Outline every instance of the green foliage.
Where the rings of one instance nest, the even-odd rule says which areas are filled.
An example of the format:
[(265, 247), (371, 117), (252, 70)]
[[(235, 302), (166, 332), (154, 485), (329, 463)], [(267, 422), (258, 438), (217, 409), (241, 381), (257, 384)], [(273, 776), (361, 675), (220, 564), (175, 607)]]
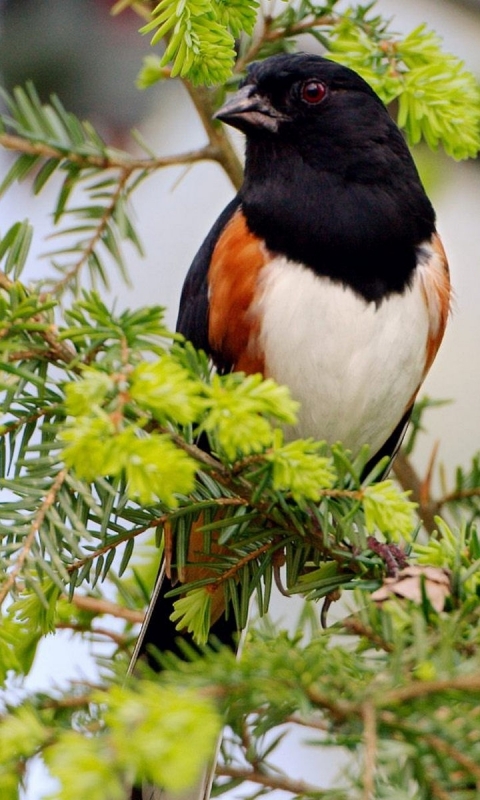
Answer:
[(298, 440), (284, 444), (282, 435), (280, 431), (276, 431), (275, 444), (267, 458), (272, 465), (273, 472), (272, 481), (275, 490), (289, 490), (295, 502), (300, 503), (304, 500), (319, 501), (323, 489), (332, 488), (336, 477), (331, 459), (320, 454), (324, 448), (312, 440)]
[(416, 505), (406, 500), (411, 492), (400, 493), (391, 480), (387, 480), (369, 486), (364, 490), (363, 503), (365, 514), (365, 523), (368, 530), (373, 533), (377, 530), (390, 535), (392, 541), (399, 541), (403, 540), (410, 541), (415, 528), (414, 510)]
[[(55, 99), (43, 106), (31, 85), (4, 98), (8, 110), (0, 119), (0, 144), (19, 152), (1, 184), (5, 193), (15, 181), (30, 180), (36, 194), (56, 175), (60, 183), (52, 214), (61, 246), (50, 257), (51, 273), (36, 287), (20, 283), (33, 234), (28, 220), (15, 223), (0, 239), (0, 388), (3, 417), (0, 429), (0, 490), (4, 491), (0, 528), (0, 680), (7, 685), (30, 671), (40, 637), (61, 626), (93, 639), (107, 635), (114, 643), (105, 683), (112, 683), (112, 670), (125, 671), (123, 658), (135, 635), (132, 625), (148, 601), (162, 547), (180, 575), (188, 566), (191, 524), (201, 525), (207, 576), (175, 587), (173, 621), (200, 642), (203, 658), (191, 653), (192, 663), (162, 653), (163, 675), (99, 689), (78, 685), (25, 699), (0, 717), (0, 797), (17, 799), (27, 764), (39, 752), (60, 784), (55, 800), (123, 798), (131, 783), (146, 781), (180, 791), (192, 784), (212, 754), (222, 719), (230, 725), (219, 770), (221, 788), (234, 788), (248, 778), (305, 797), (346, 798), (359, 797), (472, 800), (478, 792), (479, 638), (478, 634), (480, 479), (480, 457), (455, 474), (453, 486), (429, 501), (428, 510), (437, 514), (438, 534), (417, 539), (424, 500), (382, 479), (385, 463), (363, 478), (369, 448), (353, 459), (343, 446), (287, 439), (298, 409), (285, 388), (255, 376), (212, 374), (207, 358), (165, 328), (161, 307), (113, 312), (95, 291), (78, 292), (88, 271), (91, 283), (106, 286), (111, 266), (126, 274), (122, 243), (140, 244), (129, 214), (129, 197), (142, 180), (176, 158), (135, 158), (108, 147), (89, 123), (80, 122)], [(459, 159), (478, 151), (478, 88), (459, 60), (442, 52), (437, 36), (422, 27), (401, 38), (367, 5), (339, 11), (339, 1), (284, 3), (268, 11), (252, 34), (258, 4), (245, 0), (163, 0), (144, 29), (166, 44), (162, 57), (150, 56), (142, 78), (145, 84), (175, 74), (200, 83), (234, 81), (252, 59), (294, 49), (298, 35), (310, 33), (332, 57), (358, 70), (387, 103), (397, 101), (400, 121), (412, 144), (422, 139)], [(260, 615), (268, 610), (274, 580), (288, 593), (324, 601), (324, 614), (342, 590), (356, 590), (356, 612), (327, 632), (317, 629), (318, 610), (309, 614), (313, 640), (268, 629), (248, 635), (242, 658), (206, 649), (213, 596), (223, 593), (239, 625), (244, 628), (254, 596)], [(308, 787), (274, 771), (269, 762), (287, 719), (310, 728), (311, 747), (342, 747), (354, 756), (338, 790)], [(439, 568), (449, 587), (443, 610), (434, 610), (425, 572), (416, 582), (417, 601), (394, 590), (406, 554), (413, 563)], [(113, 609), (125, 622), (120, 632), (99, 624), (105, 580), (118, 597)], [(177, 158), (189, 164), (227, 147), (219, 129), (206, 123), (210, 141), (205, 150)], [(423, 428), (424, 410), (438, 402), (426, 399), (417, 405), (406, 449), (410, 452)], [(203, 90), (194, 95), (207, 120), (223, 92)], [(368, 595), (388, 579), (389, 598), (375, 606)], [(147, 5), (119, 0), (117, 10)], [(72, 289), (76, 300), (62, 307), (65, 291)], [(226, 149), (217, 156), (224, 167)]]
[(261, 451), (273, 443), (273, 429), (269, 421), (269, 417), (278, 422), (295, 423), (295, 413), (298, 406), (290, 397), (287, 388), (276, 385), (273, 380), (262, 380), (260, 375), (245, 375), (238, 373), (224, 376), (213, 375), (209, 395), (211, 406), (206, 412), (202, 420), (201, 428), (207, 432), (213, 434), (220, 450), (224, 452), (227, 458), (232, 461), (241, 454), (245, 456)]
[[(79, 800), (87, 795), (95, 800), (100, 800), (107, 796), (113, 800), (125, 798), (126, 788), (132, 780), (139, 783), (145, 780), (175, 791), (181, 791), (190, 787), (212, 753), (220, 728), (220, 719), (211, 703), (188, 690), (180, 694), (147, 680), (135, 689), (113, 687), (107, 692), (96, 692), (91, 699), (103, 709), (103, 723), (97, 736), (89, 737), (82, 731), (65, 731), (45, 752), (45, 760), (53, 776), (59, 779), (61, 788), (51, 798), (57, 800)], [(79, 776), (72, 782), (72, 775)]]
[(325, 48), (329, 57), (354, 69), (364, 78), (387, 104), (398, 101), (398, 123), (405, 131), (409, 144), (414, 145), (423, 140), (432, 150), (442, 145), (448, 155), (458, 159), (475, 157), (480, 148), (480, 94), (477, 81), (458, 58), (444, 51), (439, 36), (422, 25), (403, 37), (391, 31), (386, 21), (373, 13), (374, 4), (356, 5), (338, 10), (339, 0), (317, 3), (306, 0), (294, 4), (289, 2), (262, 17), (263, 32), (250, 38), (257, 11), (257, 3), (163, 0), (154, 10), (152, 20), (142, 30), (149, 33), (154, 29), (153, 45), (166, 36), (167, 46), (162, 57), (147, 57), (138, 85), (148, 86), (167, 75), (186, 77), (196, 83), (223, 83), (239, 68), (234, 66), (233, 37), (242, 33), (240, 67), (244, 67), (250, 60), (293, 49), (299, 34), (309, 33)]
[[(423, 140), (434, 150), (441, 143), (447, 154), (457, 159), (474, 157), (480, 148), (480, 94), (477, 81), (458, 58), (443, 51), (441, 39), (423, 24), (402, 39), (387, 32), (383, 23), (372, 33), (360, 27), (354, 17), (346, 16), (332, 33), (330, 57), (354, 69), (370, 84), (385, 103), (399, 100), (398, 123), (405, 130), (409, 144), (414, 145)], [(462, 119), (462, 130), (458, 130), (459, 115)]]
[[(356, 611), (328, 630), (314, 629), (313, 639), (308, 636), (305, 620), (292, 635), (272, 628), (268, 621), (247, 636), (239, 658), (227, 648), (193, 653), (185, 660), (167, 653), (160, 677), (143, 667), (143, 678), (130, 679), (128, 686), (100, 689), (78, 686), (64, 694), (31, 696), (0, 721), (0, 786), (16, 785), (19, 767), (35, 753), (41, 752), (51, 773), (61, 781), (54, 800), (76, 800), (88, 793), (93, 797), (121, 797), (132, 782), (148, 781), (179, 792), (192, 785), (213, 753), (222, 722), (228, 725), (217, 770), (217, 789), (234, 789), (239, 779), (251, 780), (307, 797), (321, 796), (333, 800), (363, 797), (370, 776), (374, 776), (374, 796), (419, 798), (447, 795), (454, 800), (475, 800), (479, 757), (480, 641), (478, 636), (479, 606), (457, 596), (456, 607), (435, 614), (430, 607), (399, 598), (378, 608), (365, 593), (356, 593)], [(302, 730), (314, 760), (336, 748), (349, 760), (339, 789), (305, 784), (272, 766), (271, 759), (283, 738), (285, 719)]]
[[(68, 288), (79, 289), (82, 268), (87, 268), (92, 282), (108, 286), (107, 269), (111, 262), (116, 264), (126, 280), (126, 268), (121, 249), (121, 241), (130, 241), (141, 254), (141, 246), (130, 216), (128, 203), (131, 191), (145, 175), (142, 162), (134, 166), (131, 158), (125, 154), (119, 160), (117, 152), (109, 148), (89, 122), (82, 122), (65, 109), (57, 97), (53, 96), (49, 105), (41, 103), (33, 85), (29, 83), (25, 88), (17, 87), (11, 95), (0, 89), (7, 112), (1, 116), (1, 125), (8, 147), (10, 132), (20, 137), (29, 148), (14, 161), (0, 184), (0, 195), (4, 194), (14, 182), (32, 179), (34, 193), (39, 194), (53, 175), (63, 176), (53, 211), (55, 225), (65, 224), (54, 235), (62, 243), (48, 254), (57, 275), (56, 279), (50, 278), (44, 282), (58, 294)], [(7, 253), (4, 271), (17, 279), (25, 262), (32, 233), (27, 221), (15, 224), (0, 241), (0, 259)]]
[(191, 589), (185, 596), (176, 601), (174, 611), (170, 617), (172, 621), (177, 623), (177, 627), (179, 631), (186, 630), (194, 636), (196, 642), (201, 645), (207, 644), (211, 623), (211, 612), (212, 598), (210, 593), (205, 588)]
[[(243, 32), (250, 34), (254, 26), (258, 4), (257, 0), (178, 0), (162, 0), (153, 11), (153, 19), (142, 28), (143, 33), (155, 31), (151, 44), (155, 44), (168, 35), (167, 47), (159, 63), (160, 69), (171, 62), (171, 77), (187, 77), (194, 83), (222, 83), (230, 77), (234, 65), (235, 49), (234, 38)], [(140, 79), (141, 85), (148, 84), (149, 80), (144, 71)], [(151, 62), (147, 66), (147, 70), (151, 70)]]
[(440, 518), (437, 518), (438, 531), (437, 535), (431, 537), (427, 543), (423, 544), (418, 542), (414, 544), (413, 550), (419, 564), (425, 564), (434, 565), (445, 569), (455, 576), (455, 589), (463, 601), (468, 599), (475, 603), (480, 595), (480, 542), (477, 529), (464, 523), (460, 529), (453, 532), (446, 522)]

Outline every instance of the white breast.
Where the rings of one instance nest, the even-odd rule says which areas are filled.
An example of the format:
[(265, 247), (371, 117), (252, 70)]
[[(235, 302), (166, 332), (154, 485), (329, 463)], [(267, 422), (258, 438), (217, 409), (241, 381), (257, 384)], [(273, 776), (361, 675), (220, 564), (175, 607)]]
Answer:
[(402, 295), (394, 294), (377, 306), (364, 300), (349, 289), (284, 258), (278, 257), (262, 269), (258, 309), (262, 323), (259, 341), (265, 355), (266, 374), (280, 383), (288, 385), (292, 394), (301, 404), (298, 425), (287, 433), (289, 437), (312, 437), (332, 443), (340, 440), (355, 454), (363, 444), (369, 444), (373, 455), (380, 448), (399, 422), (418, 388), (424, 373), (429, 322), (427, 309), (419, 276), (415, 277), (412, 286)]

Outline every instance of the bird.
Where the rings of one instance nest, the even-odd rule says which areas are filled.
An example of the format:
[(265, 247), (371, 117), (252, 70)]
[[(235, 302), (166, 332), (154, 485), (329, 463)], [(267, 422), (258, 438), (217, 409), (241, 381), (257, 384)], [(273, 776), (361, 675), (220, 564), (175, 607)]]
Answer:
[[(216, 112), (216, 119), (246, 134), (244, 183), (208, 233), (187, 274), (181, 296), (177, 330), (197, 348), (204, 350), (220, 372), (259, 373), (289, 387), (290, 393), (300, 404), (297, 423), (285, 431), (286, 437), (342, 442), (355, 456), (366, 443), (370, 448), (369, 469), (385, 456), (393, 458), (402, 439), (417, 394), (439, 348), (449, 316), (451, 294), (448, 263), (436, 226), (436, 217), (401, 131), (376, 93), (355, 71), (323, 56), (306, 53), (279, 54), (251, 64), (237, 92)], [(161, 649), (170, 648), (165, 590), (161, 588), (153, 604), (142, 647), (151, 642)]]

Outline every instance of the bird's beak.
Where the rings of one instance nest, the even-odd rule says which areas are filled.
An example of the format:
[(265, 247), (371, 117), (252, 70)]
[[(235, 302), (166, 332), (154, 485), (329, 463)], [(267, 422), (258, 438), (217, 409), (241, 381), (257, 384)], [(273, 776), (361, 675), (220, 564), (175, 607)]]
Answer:
[(241, 88), (214, 114), (214, 118), (226, 123), (246, 133), (254, 129), (263, 129), (273, 133), (277, 133), (280, 121), (288, 121), (288, 117), (275, 109), (267, 98), (257, 93), (255, 86), (250, 84)]

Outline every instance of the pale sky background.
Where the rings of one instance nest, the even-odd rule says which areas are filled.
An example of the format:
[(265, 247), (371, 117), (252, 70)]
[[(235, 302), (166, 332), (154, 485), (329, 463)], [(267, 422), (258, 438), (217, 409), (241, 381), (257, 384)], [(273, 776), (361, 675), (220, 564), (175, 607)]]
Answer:
[[(480, 365), (479, 360), (480, 324), (480, 283), (479, 279), (480, 237), (480, 169), (472, 164), (448, 162), (442, 159), (439, 163), (440, 174), (432, 198), (438, 214), (438, 226), (449, 257), (456, 294), (456, 306), (444, 344), (425, 386), (425, 392), (434, 397), (455, 399), (455, 404), (430, 412), (426, 420), (430, 432), (423, 439), (417, 465), (423, 467), (435, 440), (441, 439), (440, 457), (448, 467), (460, 463), (467, 464), (480, 443)], [(168, 306), (168, 321), (174, 325), (181, 286), (190, 262), (212, 223), (234, 193), (231, 184), (217, 165), (201, 164), (188, 169), (173, 168), (159, 172), (141, 186), (134, 199), (135, 212), (146, 255), (142, 261), (133, 255), (130, 261), (133, 288), (126, 289), (112, 272), (112, 296), (120, 306), (136, 307), (156, 303)], [(424, 21), (444, 37), (446, 49), (464, 58), (468, 66), (480, 76), (480, 15), (470, 14), (458, 5), (432, 0), (379, 0), (378, 10), (395, 18), (395, 29), (405, 33)], [(180, 86), (170, 85), (151, 95), (157, 106), (141, 129), (158, 154), (169, 154), (194, 148), (204, 144), (203, 131), (192, 112), (188, 98)], [(46, 638), (27, 683), (31, 689), (60, 684), (72, 677), (93, 677), (96, 669), (85, 644), (69, 634)], [(3, 233), (15, 220), (29, 217), (36, 226), (34, 245), (28, 268), (28, 275), (44, 274), (45, 263), (35, 261), (37, 255), (49, 249), (43, 238), (49, 227), (47, 214), (56, 191), (52, 183), (38, 198), (31, 198), (28, 185), (15, 186), (0, 203), (0, 228)], [(290, 740), (279, 749), (279, 764), (289, 763), (292, 773), (309, 781), (325, 786), (339, 767), (330, 753), (324, 761), (307, 748), (293, 748)], [(35, 771), (23, 800), (39, 800), (47, 794), (48, 785), (40, 772)], [(4, 171), (6, 156), (0, 152), (0, 171)], [(279, 605), (278, 614), (287, 615), (287, 608)], [(284, 793), (276, 793), (275, 798), (285, 797)], [(288, 613), (293, 603), (288, 601)]]

